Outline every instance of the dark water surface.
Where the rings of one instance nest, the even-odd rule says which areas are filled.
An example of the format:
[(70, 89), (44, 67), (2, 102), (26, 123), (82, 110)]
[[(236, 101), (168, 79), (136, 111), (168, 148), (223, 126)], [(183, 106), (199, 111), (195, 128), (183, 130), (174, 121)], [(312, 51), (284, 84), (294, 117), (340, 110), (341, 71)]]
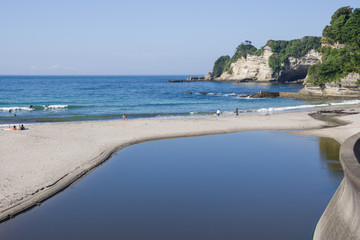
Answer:
[(154, 239), (158, 240), (223, 239), (311, 239), (315, 225), (338, 186), (343, 176), (338, 158), (339, 144), (330, 139), (289, 134), (283, 131), (257, 131), (220, 135), (156, 141), (143, 143), (125, 148), (109, 161), (69, 189), (31, 211), (5, 224), (0, 227), (0, 240), (21, 239)]

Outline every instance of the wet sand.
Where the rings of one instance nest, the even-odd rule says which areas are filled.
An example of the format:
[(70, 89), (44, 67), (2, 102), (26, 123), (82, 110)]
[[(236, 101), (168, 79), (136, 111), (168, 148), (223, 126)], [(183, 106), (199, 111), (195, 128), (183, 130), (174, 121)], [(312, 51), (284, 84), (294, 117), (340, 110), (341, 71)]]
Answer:
[[(359, 114), (340, 117), (341, 120), (349, 122), (350, 124), (334, 128), (323, 128), (330, 125), (325, 122), (317, 120), (309, 116), (310, 111), (305, 112), (297, 112), (259, 115), (243, 115), (239, 116), (184, 119), (151, 119), (85, 122), (51, 123), (28, 125), (28, 131), (0, 131), (1, 148), (0, 190), (0, 221), (7, 220), (11, 217), (39, 204), (78, 180), (93, 169), (108, 159), (117, 151), (132, 144), (151, 140), (227, 133), (240, 131), (261, 130), (306, 130), (303, 134), (332, 137), (341, 143), (348, 137), (360, 131), (360, 121)], [(360, 112), (360, 106), (352, 106), (330, 107), (326, 109), (345, 109)]]

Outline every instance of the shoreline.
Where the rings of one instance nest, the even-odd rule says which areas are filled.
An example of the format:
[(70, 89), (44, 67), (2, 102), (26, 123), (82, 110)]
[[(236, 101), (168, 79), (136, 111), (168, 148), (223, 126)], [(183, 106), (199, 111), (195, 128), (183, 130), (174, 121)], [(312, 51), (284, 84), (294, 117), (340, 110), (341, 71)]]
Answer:
[[(266, 114), (283, 113), (295, 111), (312, 111), (315, 109), (321, 109), (325, 107), (330, 107), (334, 106), (337, 107), (360, 104), (360, 100), (352, 98), (346, 99), (326, 99), (318, 99), (321, 102), (306, 102), (293, 105), (291, 104), (283, 106), (266, 106), (257, 108), (239, 109), (239, 113), (242, 115), (253, 114)], [(0, 119), (0, 130), (10, 125), (27, 124), (25, 125), (33, 124), (56, 123), (79, 122), (106, 121), (113, 121), (122, 120), (122, 114), (110, 114), (104, 117), (96, 115), (82, 115), (75, 118), (72, 116), (54, 117), (22, 116), (19, 114), (18, 116), (5, 118)], [(192, 112), (171, 112), (147, 113), (138, 113), (140, 114), (131, 113), (125, 114), (132, 120), (168, 119), (201, 118), (213, 117), (216, 116), (215, 111), (205, 112)], [(261, 92), (253, 95), (260, 95), (254, 98), (249, 95), (238, 95), (236, 96), (242, 99), (258, 99), (281, 98), (300, 100), (295, 97), (284, 96), (285, 92), (269, 92), (261, 91)], [(235, 116), (235, 109), (222, 109), (222, 116)], [(183, 94), (208, 95), (215, 95), (211, 92), (187, 92)], [(299, 93), (293, 92), (287, 92), (286, 94), (295, 95)], [(310, 98), (309, 100), (313, 101), (317, 98)], [(272, 93), (278, 96), (276, 97), (272, 97)], [(34, 112), (40, 112), (43, 110), (38, 110)], [(25, 107), (14, 107), (17, 108), (27, 108)], [(1, 109), (0, 107), (0, 112), (5, 112)], [(236, 93), (226, 94), (227, 95), (231, 95)], [(299, 99), (304, 101), (307, 99)], [(336, 102), (329, 102), (333, 100)], [(28, 110), (22, 110), (18, 112), (24, 111)]]
[[(53, 123), (45, 123), (28, 125), (29, 130), (23, 131), (0, 131), (0, 138), (4, 144), (1, 150), (2, 158), (0, 162), (3, 166), (0, 170), (0, 224), (37, 206), (78, 181), (112, 157), (116, 152), (130, 145), (148, 141), (172, 138), (189, 137), (245, 131), (264, 130), (304, 130), (296, 134), (330, 137), (341, 143), (347, 138), (360, 131), (360, 121), (357, 114), (339, 117), (342, 121), (353, 122), (348, 125), (330, 128), (331, 124), (313, 118), (307, 115), (317, 109), (307, 109), (307, 111), (291, 112), (285, 112), (262, 115), (258, 114), (234, 116), (197, 118), (173, 119), (146, 119), (126, 120)], [(360, 106), (356, 105), (322, 107), (321, 109), (343, 109), (360, 111)]]

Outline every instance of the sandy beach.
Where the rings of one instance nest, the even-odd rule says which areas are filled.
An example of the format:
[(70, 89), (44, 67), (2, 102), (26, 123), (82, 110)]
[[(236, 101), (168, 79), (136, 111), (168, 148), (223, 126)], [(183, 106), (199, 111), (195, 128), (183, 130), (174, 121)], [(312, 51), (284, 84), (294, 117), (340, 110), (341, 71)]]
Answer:
[[(240, 131), (263, 130), (304, 130), (296, 133), (311, 135), (330, 137), (341, 143), (347, 138), (360, 131), (360, 120), (358, 114), (343, 116), (338, 118), (349, 123), (343, 126), (330, 128), (328, 123), (312, 118), (308, 114), (317, 110), (311, 108), (311, 111), (278, 113), (270, 114), (199, 118), (175, 119), (148, 119), (107, 121), (50, 123), (27, 125), (27, 131), (10, 131), (0, 130), (1, 147), (0, 192), (0, 220), (4, 221), (27, 209), (37, 205), (75, 182), (108, 159), (115, 153), (126, 146), (146, 141), (161, 139), (228, 133)], [(329, 107), (325, 109), (343, 109), (347, 111), (360, 112), (360, 106), (356, 105)]]

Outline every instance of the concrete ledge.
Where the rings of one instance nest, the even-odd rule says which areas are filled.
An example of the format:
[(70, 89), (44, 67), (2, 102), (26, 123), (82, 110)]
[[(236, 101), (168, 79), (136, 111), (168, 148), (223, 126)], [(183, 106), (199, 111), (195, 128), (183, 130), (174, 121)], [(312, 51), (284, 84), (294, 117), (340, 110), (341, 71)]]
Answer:
[(318, 240), (335, 240), (344, 239), (355, 240), (360, 239), (360, 160), (360, 132), (347, 139), (342, 145), (340, 151), (340, 160), (344, 173), (344, 178), (320, 219), (315, 229), (313, 239)]

